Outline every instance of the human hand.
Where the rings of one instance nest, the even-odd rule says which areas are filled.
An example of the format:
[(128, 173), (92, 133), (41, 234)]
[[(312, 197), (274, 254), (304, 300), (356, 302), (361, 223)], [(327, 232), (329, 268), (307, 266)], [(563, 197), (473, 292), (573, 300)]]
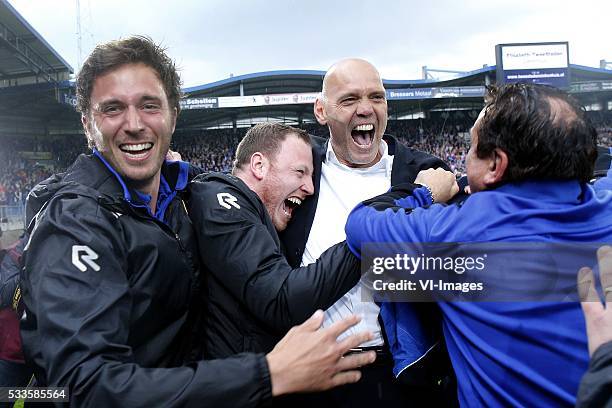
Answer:
[(605, 304), (602, 304), (596, 291), (595, 286), (595, 279), (592, 270), (587, 267), (580, 269), (578, 276), (578, 289), (582, 307), (585, 317), (588, 341), (589, 355), (592, 355), (599, 346), (612, 340), (612, 246), (603, 246), (598, 249), (597, 254), (599, 266), (601, 283), (605, 297)]
[(373, 362), (376, 357), (374, 352), (362, 353), (344, 356), (349, 350), (371, 339), (372, 334), (368, 332), (362, 332), (337, 342), (337, 337), (342, 333), (359, 322), (360, 318), (354, 315), (334, 324), (327, 328), (320, 328), (323, 321), (323, 312), (319, 309), (307, 320), (302, 324), (292, 328), (266, 357), (268, 362), (272, 386), (272, 395), (276, 396), (288, 393), (322, 391), (344, 384), (357, 382), (361, 377), (361, 373), (354, 369)]
[(181, 161), (182, 159), (182, 157), (180, 153), (173, 151), (169, 149), (166, 155), (165, 159), (169, 161)]
[(414, 183), (425, 185), (431, 189), (433, 201), (437, 203), (444, 203), (451, 199), (460, 190), (454, 174), (441, 168), (433, 169), (430, 168), (419, 172)]

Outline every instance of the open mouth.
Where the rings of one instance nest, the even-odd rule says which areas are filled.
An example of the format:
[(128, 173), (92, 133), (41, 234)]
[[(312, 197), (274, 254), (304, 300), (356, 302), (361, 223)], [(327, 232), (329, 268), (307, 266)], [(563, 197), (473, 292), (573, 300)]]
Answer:
[(154, 144), (150, 142), (134, 144), (123, 144), (119, 146), (120, 150), (125, 153), (134, 158), (140, 158), (146, 156), (149, 150), (151, 150)]
[(301, 205), (302, 201), (300, 198), (296, 197), (290, 197), (283, 201), (283, 212), (290, 218), (294, 209)]
[(354, 127), (351, 133), (352, 138), (355, 143), (359, 146), (365, 148), (369, 148), (374, 140), (374, 124), (362, 124)]

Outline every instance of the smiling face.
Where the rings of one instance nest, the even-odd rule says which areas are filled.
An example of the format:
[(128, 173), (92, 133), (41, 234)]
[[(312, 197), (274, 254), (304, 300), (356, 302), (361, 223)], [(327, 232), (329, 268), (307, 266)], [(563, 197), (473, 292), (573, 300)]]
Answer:
[(269, 168), (262, 180), (261, 188), (259, 194), (268, 212), (277, 231), (282, 231), (286, 228), (294, 210), (308, 196), (313, 194), (314, 190), (312, 178), (313, 168), (312, 150), (310, 145), (293, 134), (289, 134), (281, 144), (278, 153), (269, 162)]
[(95, 78), (91, 94), (91, 112), (81, 118), (88, 136), (102, 155), (109, 163), (133, 188), (148, 194), (158, 187), (161, 167), (169, 147), (176, 120), (176, 109), (170, 108), (163, 84), (155, 71), (142, 63), (123, 65)]
[(362, 60), (352, 59), (340, 62), (330, 69), (325, 77), (322, 98), (317, 99), (315, 106), (315, 114), (319, 123), (328, 126), (330, 133), (333, 150), (340, 162), (350, 167), (368, 167), (380, 160), (380, 143), (386, 128), (387, 120), (387, 102), (384, 88), (378, 72), (372, 65)]

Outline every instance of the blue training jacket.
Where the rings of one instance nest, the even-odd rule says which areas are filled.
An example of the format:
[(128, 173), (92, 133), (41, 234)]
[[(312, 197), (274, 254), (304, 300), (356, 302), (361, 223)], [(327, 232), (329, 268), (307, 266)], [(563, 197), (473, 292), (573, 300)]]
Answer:
[[(457, 375), (460, 406), (478, 407), (507, 406), (574, 406), (580, 378), (588, 368), (588, 353), (584, 318), (578, 302), (439, 302), (443, 317), (443, 330), (452, 364)], [(425, 188), (414, 185), (396, 186), (388, 193), (362, 203), (350, 214), (346, 226), (347, 243), (353, 252), (359, 256), (363, 243), (406, 242), (517, 242), (612, 243), (612, 192), (573, 181), (526, 181), (506, 184), (496, 189), (475, 193), (462, 204), (448, 206), (433, 204)], [(415, 321), (411, 303), (384, 303), (381, 308), (385, 330), (393, 334), (389, 341), (395, 360), (395, 375), (414, 361), (415, 337), (418, 351), (422, 351), (428, 344), (421, 344), (423, 328)]]

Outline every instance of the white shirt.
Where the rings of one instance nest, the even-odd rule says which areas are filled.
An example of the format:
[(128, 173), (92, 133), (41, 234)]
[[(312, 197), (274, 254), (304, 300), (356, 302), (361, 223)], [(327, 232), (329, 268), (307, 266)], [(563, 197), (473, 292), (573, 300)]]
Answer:
[[(322, 164), (319, 196), (313, 224), (306, 245), (302, 260), (302, 266), (315, 262), (326, 249), (346, 239), (344, 228), (349, 214), (356, 205), (363, 201), (388, 191), (391, 184), (391, 171), (394, 157), (388, 154), (388, 145), (382, 140), (380, 149), (381, 157), (380, 161), (368, 168), (351, 168), (339, 162), (329, 141), (326, 156)], [(360, 346), (378, 346), (384, 343), (378, 321), (379, 307), (373, 302), (362, 302), (362, 295), (367, 296), (365, 286), (360, 282), (326, 311), (323, 326), (326, 327), (352, 314), (362, 315), (362, 320), (338, 338), (340, 339), (358, 332), (369, 330), (374, 334), (374, 338)]]

